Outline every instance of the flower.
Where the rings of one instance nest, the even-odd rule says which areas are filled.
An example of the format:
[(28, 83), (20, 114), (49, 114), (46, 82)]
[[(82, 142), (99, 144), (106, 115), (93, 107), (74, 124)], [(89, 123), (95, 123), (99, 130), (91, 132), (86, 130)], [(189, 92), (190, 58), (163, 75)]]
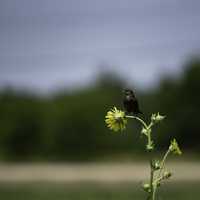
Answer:
[(165, 117), (166, 116), (163, 116), (158, 113), (156, 114), (152, 114), (151, 119), (152, 122), (155, 123), (162, 121)]
[(172, 139), (174, 140), (171, 140), (171, 144), (170, 145), (169, 150), (175, 154), (180, 155), (182, 154), (182, 151), (181, 151), (177, 142), (176, 139)]
[(117, 109), (115, 106), (114, 108), (110, 110), (112, 111), (108, 111), (106, 117), (105, 121), (108, 127), (109, 128), (114, 131), (116, 132), (120, 130), (121, 131), (125, 129), (126, 127), (127, 121), (126, 117), (125, 112), (122, 111)]

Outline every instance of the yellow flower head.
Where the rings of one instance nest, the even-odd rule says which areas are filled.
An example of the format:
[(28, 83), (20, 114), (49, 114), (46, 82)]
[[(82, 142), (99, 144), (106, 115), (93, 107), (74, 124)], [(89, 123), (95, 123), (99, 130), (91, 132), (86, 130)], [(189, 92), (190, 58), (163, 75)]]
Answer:
[(182, 151), (181, 151), (177, 142), (176, 139), (174, 139), (171, 141), (170, 148), (169, 146), (170, 151), (174, 153), (174, 154), (181, 155), (182, 153)]
[(125, 112), (122, 111), (117, 109), (115, 106), (114, 108), (110, 110), (112, 111), (108, 111), (106, 116), (104, 117), (106, 118), (105, 121), (108, 127), (109, 128), (114, 131), (116, 131), (116, 132), (120, 130), (121, 131), (125, 129), (126, 127), (127, 121), (126, 117)]

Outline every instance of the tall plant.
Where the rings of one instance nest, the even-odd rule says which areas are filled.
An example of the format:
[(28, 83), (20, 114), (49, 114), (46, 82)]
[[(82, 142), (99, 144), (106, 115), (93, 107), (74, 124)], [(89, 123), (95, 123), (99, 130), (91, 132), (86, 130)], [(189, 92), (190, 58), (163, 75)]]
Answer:
[(137, 120), (141, 125), (142, 126), (141, 130), (141, 134), (146, 137), (146, 152), (150, 154), (150, 158), (149, 162), (150, 168), (150, 173), (149, 180), (148, 182), (143, 184), (142, 186), (145, 192), (147, 192), (147, 200), (156, 200), (156, 194), (157, 190), (165, 180), (169, 179), (172, 175), (172, 173), (171, 172), (166, 170), (165, 168), (165, 164), (168, 157), (171, 154), (181, 155), (182, 153), (176, 140), (177, 139), (172, 139), (166, 152), (163, 157), (159, 160), (155, 160), (153, 156), (153, 152), (155, 151), (155, 143), (153, 139), (152, 138), (152, 130), (155, 125), (162, 121), (162, 120), (166, 117), (159, 114), (159, 113), (151, 115), (150, 121), (151, 122), (147, 123), (142, 119), (140, 117), (131, 115), (127, 115), (125, 112), (114, 107), (114, 108), (107, 112), (106, 118), (105, 121), (109, 129), (110, 129), (116, 132), (125, 130), (129, 119), (133, 120)]

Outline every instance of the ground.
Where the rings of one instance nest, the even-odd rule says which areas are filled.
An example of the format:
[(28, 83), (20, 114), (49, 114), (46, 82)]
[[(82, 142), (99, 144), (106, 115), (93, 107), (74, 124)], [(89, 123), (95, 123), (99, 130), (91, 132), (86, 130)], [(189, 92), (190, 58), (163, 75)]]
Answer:
[[(0, 199), (7, 200), (86, 200), (146, 200), (146, 194), (140, 187), (142, 183), (148, 175), (148, 168), (144, 162), (139, 162), (135, 163), (102, 163), (72, 164), (0, 164)], [(160, 188), (158, 200), (194, 200), (199, 199), (200, 191), (200, 162), (172, 162), (167, 165), (174, 173), (174, 174), (171, 180)]]

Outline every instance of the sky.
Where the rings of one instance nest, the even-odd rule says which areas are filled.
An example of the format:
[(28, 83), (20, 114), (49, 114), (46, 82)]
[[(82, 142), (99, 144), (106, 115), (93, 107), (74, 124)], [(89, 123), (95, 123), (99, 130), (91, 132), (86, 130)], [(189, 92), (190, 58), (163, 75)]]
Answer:
[(200, 0), (142, 0), (138, 1), (134, 0), (0, 0), (0, 88), (7, 86), (11, 86), (17, 88), (24, 88), (44, 93), (49, 92), (61, 87), (74, 88), (91, 85), (98, 75), (107, 70), (117, 73), (131, 83), (136, 83), (140, 88), (150, 87), (156, 85), (162, 76), (167, 75), (173, 76), (178, 75), (183, 69), (183, 63), (193, 55), (199, 55), (200, 51)]

